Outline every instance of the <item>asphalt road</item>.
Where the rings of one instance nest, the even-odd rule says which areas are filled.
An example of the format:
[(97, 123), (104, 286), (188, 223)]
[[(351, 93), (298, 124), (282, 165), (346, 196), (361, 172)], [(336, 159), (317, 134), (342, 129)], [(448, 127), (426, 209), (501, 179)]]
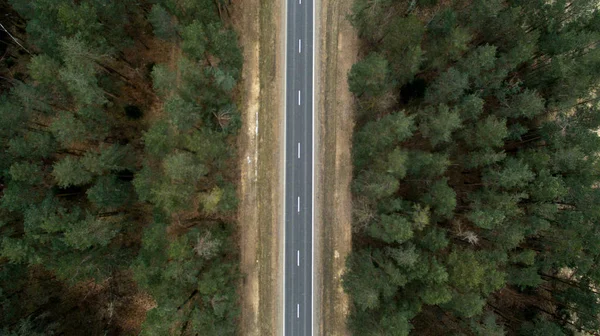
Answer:
[(314, 0), (287, 0), (286, 62), (285, 135), (285, 191), (284, 294), (284, 335), (313, 335), (313, 184), (313, 137), (314, 103), (313, 99), (314, 25)]

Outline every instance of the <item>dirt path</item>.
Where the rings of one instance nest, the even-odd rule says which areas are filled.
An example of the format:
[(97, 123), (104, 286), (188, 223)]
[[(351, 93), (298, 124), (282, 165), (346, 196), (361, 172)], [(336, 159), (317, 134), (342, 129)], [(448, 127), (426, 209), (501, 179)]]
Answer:
[(242, 309), (239, 330), (241, 335), (276, 335), (281, 319), (281, 307), (278, 299), (282, 290), (280, 280), (281, 258), (278, 238), (282, 233), (279, 227), (282, 211), (282, 184), (281, 161), (283, 157), (280, 152), (283, 130), (281, 81), (283, 66), (283, 53), (277, 51), (283, 50), (281, 35), (281, 1), (265, 0), (246, 0), (237, 2), (233, 7), (232, 16), (235, 28), (239, 35), (244, 55), (244, 66), (242, 78), (242, 115), (243, 123), (239, 139), (241, 178), (239, 190), (240, 203), (239, 216), (240, 234), (241, 268), (244, 278), (240, 286), (241, 305)]
[(319, 140), (317, 188), (318, 215), (317, 220), (317, 268), (320, 273), (320, 282), (314, 286), (320, 289), (317, 295), (320, 319), (319, 335), (350, 335), (345, 325), (348, 312), (348, 298), (341, 285), (341, 276), (344, 271), (346, 258), (351, 248), (351, 202), (350, 185), (352, 173), (351, 156), (351, 139), (353, 127), (353, 98), (348, 90), (347, 73), (357, 59), (358, 43), (356, 33), (346, 18), (350, 11), (352, 0), (320, 0), (319, 27), (320, 34), (319, 39), (318, 84), (319, 100), (318, 104), (319, 114)]

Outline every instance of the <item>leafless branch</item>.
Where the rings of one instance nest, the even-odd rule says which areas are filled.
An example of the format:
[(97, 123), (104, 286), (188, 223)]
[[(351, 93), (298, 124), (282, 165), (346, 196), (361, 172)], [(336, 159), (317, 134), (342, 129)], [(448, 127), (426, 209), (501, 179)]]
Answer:
[(4, 26), (0, 23), (0, 27), (12, 38), (12, 40), (16, 43), (28, 53), (31, 55), (32, 55), (32, 53), (20, 43), (18, 41)]

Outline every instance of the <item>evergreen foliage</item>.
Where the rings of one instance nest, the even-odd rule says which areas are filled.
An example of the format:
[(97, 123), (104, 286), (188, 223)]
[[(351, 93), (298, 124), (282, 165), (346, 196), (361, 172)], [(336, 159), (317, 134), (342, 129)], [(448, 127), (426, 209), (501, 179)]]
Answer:
[[(234, 147), (240, 116), (232, 96), (241, 73), (242, 57), (234, 31), (219, 15), (229, 4), (207, 0), (181, 1), (9, 0), (2, 24), (28, 49), (24, 51), (6, 39), (6, 56), (17, 59), (19, 75), (0, 64), (4, 84), (0, 86), (0, 212), (0, 335), (107, 335), (128, 334), (169, 335), (176, 329), (180, 335), (237, 335), (238, 299), (236, 289), (240, 279), (235, 231), (237, 169), (233, 165)], [(143, 308), (133, 297), (149, 294), (155, 303), (144, 321), (138, 317)], [(171, 64), (160, 63), (173, 48), (180, 57)], [(137, 330), (122, 330), (124, 324), (138, 325)], [(153, 115), (145, 113), (152, 105)]]
[[(353, 143), (354, 179), (352, 189), (358, 204), (353, 213), (355, 234), (343, 284), (351, 299), (350, 329), (356, 335), (573, 335), (579, 332), (593, 334), (599, 330), (600, 298), (596, 289), (600, 282), (597, 265), (600, 260), (598, 193), (600, 138), (597, 133), (600, 124), (597, 91), (600, 75), (600, 24), (600, 10), (594, 0), (568, 1), (485, 0), (465, 1), (380, 1), (354, 0), (351, 21), (365, 45), (364, 56), (348, 73), (348, 84), (358, 100), (358, 119)], [(396, 96), (399, 88), (403, 97), (388, 104), (375, 104), (373, 98)], [(416, 93), (414, 83), (424, 83), (424, 94)]]

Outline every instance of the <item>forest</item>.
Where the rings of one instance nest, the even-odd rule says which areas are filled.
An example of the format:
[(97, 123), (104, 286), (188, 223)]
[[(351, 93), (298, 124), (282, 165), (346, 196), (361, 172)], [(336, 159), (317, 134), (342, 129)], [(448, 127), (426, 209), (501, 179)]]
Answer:
[(515, 335), (530, 336), (597, 335), (600, 328), (600, 189), (599, 84), (600, 78), (600, 12), (597, 0), (439, 0), (354, 0), (351, 21), (361, 40), (360, 59), (348, 73), (348, 84), (356, 100), (356, 123), (353, 141), (353, 244), (342, 283), (352, 302), (349, 323), (353, 335), (462, 335), (485, 336)]
[(239, 282), (238, 249), (235, 238), (237, 197), (236, 137), (240, 124), (237, 87), (243, 59), (229, 16), (230, 0), (146, 0), (116, 1), (94, 0), (8, 0), (0, 3), (0, 175), (0, 335), (15, 336), (58, 335), (229, 335), (236, 333), (236, 318), (239, 313), (236, 289)]

